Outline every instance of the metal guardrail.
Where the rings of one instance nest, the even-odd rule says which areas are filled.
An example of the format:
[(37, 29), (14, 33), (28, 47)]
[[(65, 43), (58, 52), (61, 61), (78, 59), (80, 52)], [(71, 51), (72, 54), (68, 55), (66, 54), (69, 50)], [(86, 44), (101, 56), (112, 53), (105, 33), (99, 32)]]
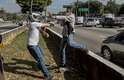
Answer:
[[(83, 53), (83, 52), (78, 49), (73, 48), (69, 46), (68, 47), (67, 51), (69, 58), (68, 57), (69, 61), (68, 59), (69, 62), (68, 63), (69, 65), (74, 67), (80, 71), (81, 73), (85, 72), (86, 74), (86, 80), (124, 80), (124, 69), (123, 69), (109, 61), (94, 53), (90, 51), (89, 52), (88, 54)], [(48, 27), (47, 31), (50, 35), (50, 39), (52, 39), (52, 40), (57, 42), (55, 43), (59, 46), (60, 41), (62, 37), (62, 36), (49, 28)]]
[[(21, 26), (23, 27), (19, 27), (5, 32), (1, 33), (0, 34), (0, 48), (2, 48), (10, 43), (11, 43), (12, 40), (18, 35), (26, 30), (25, 26)], [(4, 70), (3, 67), (4, 69), (3, 64), (3, 60), (1, 54), (0, 56), (0, 80), (5, 80), (4, 77)]]

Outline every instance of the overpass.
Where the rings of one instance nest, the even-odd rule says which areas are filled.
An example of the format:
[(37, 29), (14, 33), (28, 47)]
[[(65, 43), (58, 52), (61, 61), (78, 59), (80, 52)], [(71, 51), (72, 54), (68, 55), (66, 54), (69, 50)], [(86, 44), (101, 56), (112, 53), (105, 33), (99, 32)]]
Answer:
[[(77, 49), (72, 48), (74, 47), (68, 46), (67, 52), (68, 54), (68, 65), (72, 67), (76, 70), (82, 75), (84, 74), (85, 75), (85, 79), (88, 80), (124, 80), (124, 69), (123, 69), (116, 65), (104, 59), (98, 55), (97, 55), (90, 51), (88, 52), (90, 53), (86, 54)], [(51, 54), (47, 55), (48, 60), (52, 58), (49, 58), (53, 56), (54, 61), (52, 60), (51, 64), (48, 65), (50, 65), (56, 63), (57, 65), (58, 60), (58, 56), (56, 52), (57, 50), (53, 52), (53, 47), (58, 49), (59, 44), (62, 37), (62, 36), (53, 30), (49, 28), (48, 27), (47, 31), (50, 35), (50, 38), (48, 39), (44, 38), (46, 42), (45, 41), (46, 46), (50, 49), (50, 53)], [(11, 42), (16, 36), (22, 34), (20, 33), (25, 32), (25, 28), (24, 27), (21, 27), (14, 29), (10, 31), (5, 32), (2, 34), (1, 35), (1, 41), (0, 41), (2, 44), (8, 46), (6, 45), (11, 44), (8, 42)], [(7, 65), (3, 66), (2, 65), (2, 61), (1, 59), (1, 63), (0, 67), (1, 71), (0, 78), (1, 78), (0, 80), (4, 80), (4, 76), (3, 72), (4, 70), (3, 68), (7, 69), (5, 68), (8, 66), (9, 68), (12, 66)], [(70, 76), (70, 78), (67, 78), (67, 74), (69, 73), (64, 73), (60, 75), (60, 77), (63, 76), (63, 79), (57, 79), (56, 77), (56, 80), (73, 80)], [(12, 65), (13, 66), (15, 66), (16, 69), (17, 67), (18, 62), (17, 62)], [(77, 79), (73, 79), (76, 80), (82, 80), (82, 77), (81, 79), (75, 78)], [(52, 45), (49, 45), (50, 42), (47, 41), (51, 41)], [(22, 63), (24, 63), (26, 62), (22, 60)], [(17, 71), (13, 72), (14, 73), (19, 72)], [(25, 74), (28, 74), (24, 72), (22, 72)], [(27, 55), (23, 55), (24, 57)], [(12, 60), (16, 60), (18, 59), (14, 59)], [(26, 63), (28, 64), (31, 62)], [(52, 54), (52, 56), (49, 55)], [(55, 73), (58, 74), (60, 73)], [(44, 49), (46, 49), (45, 47)], [(11, 68), (13, 69), (15, 68)], [(28, 76), (30, 76), (29, 74)]]
[(5, 32), (9, 30), (17, 27), (17, 25), (11, 22), (0, 22), (0, 33)]

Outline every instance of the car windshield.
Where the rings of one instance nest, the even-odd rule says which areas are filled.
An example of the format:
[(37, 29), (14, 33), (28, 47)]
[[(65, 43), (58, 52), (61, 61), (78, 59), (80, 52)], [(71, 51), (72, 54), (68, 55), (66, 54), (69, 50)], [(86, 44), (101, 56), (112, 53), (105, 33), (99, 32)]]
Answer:
[(117, 35), (116, 40), (121, 42), (124, 41), (124, 32), (121, 32)]

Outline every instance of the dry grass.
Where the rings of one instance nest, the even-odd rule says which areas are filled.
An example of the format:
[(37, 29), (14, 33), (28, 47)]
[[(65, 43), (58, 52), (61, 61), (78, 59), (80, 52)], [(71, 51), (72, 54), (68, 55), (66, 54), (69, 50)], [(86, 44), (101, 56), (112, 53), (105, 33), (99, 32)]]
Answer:
[[(42, 80), (43, 76), (40, 70), (39, 71), (35, 64), (36, 63), (27, 50), (26, 45), (26, 41), (27, 35), (26, 37), (26, 32), (25, 32), (15, 38), (12, 43), (6, 47), (0, 50), (1, 53), (2, 51), (2, 55), (4, 58), (4, 66), (5, 76), (6, 80)], [(43, 39), (45, 38), (41, 37), (40, 44), (42, 47), (44, 51), (45, 61), (46, 64), (49, 65), (48, 68), (52, 75), (53, 73), (54, 77), (54, 80), (82, 80), (84, 79), (80, 78), (78, 74), (73, 72), (74, 73), (58, 73), (58, 68), (56, 63), (55, 58), (57, 58), (56, 60), (58, 59), (57, 55), (58, 51), (56, 47), (52, 46), (55, 45), (48, 39), (46, 40)], [(49, 42), (52, 47), (49, 46), (48, 48), (47, 43), (48, 42)], [(46, 42), (44, 41), (48, 41), (47, 42)]]

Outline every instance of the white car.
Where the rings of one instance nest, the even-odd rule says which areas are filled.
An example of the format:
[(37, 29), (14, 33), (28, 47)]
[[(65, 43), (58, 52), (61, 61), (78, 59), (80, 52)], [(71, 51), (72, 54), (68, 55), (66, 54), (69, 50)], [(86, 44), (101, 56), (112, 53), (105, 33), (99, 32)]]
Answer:
[(101, 51), (103, 57), (108, 60), (119, 60), (124, 61), (124, 31), (121, 31), (121, 32), (113, 36), (111, 36), (107, 38), (102, 42)]
[(4, 22), (5, 21), (1, 18), (0, 17), (0, 22)]
[(95, 26), (95, 27), (100, 24), (100, 21), (98, 19), (90, 18), (92, 19), (87, 19), (85, 23), (84, 21), (84, 26)]

